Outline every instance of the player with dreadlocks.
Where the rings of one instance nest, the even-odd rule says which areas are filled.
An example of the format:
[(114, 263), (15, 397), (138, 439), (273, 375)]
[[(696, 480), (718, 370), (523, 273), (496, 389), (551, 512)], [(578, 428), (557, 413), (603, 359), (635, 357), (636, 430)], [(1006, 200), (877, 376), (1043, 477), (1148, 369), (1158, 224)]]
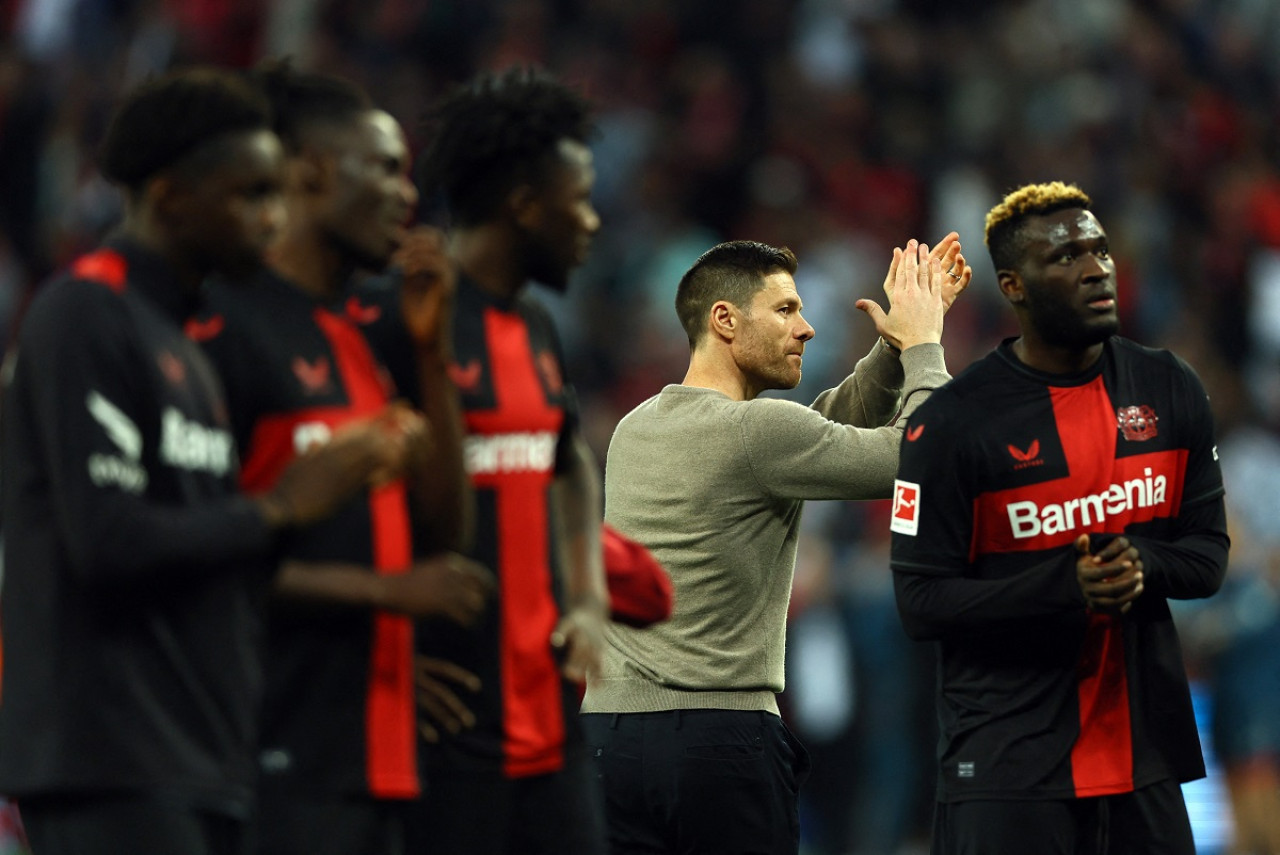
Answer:
[[(459, 272), (453, 328), (454, 380), (460, 391), (466, 428), (466, 458), (476, 495), (476, 537), (471, 556), (497, 571), (498, 600), (472, 630), (429, 619), (419, 624), (419, 652), (455, 663), (480, 678), (461, 727), (439, 727), (439, 717), (424, 716), (424, 731), (436, 740), (425, 750), (428, 793), (419, 812), (414, 853), (592, 853), (604, 851), (600, 799), (587, 759), (577, 717), (578, 685), (597, 660), (608, 606), (602, 563), (599, 466), (580, 434), (574, 398), (565, 376), (561, 347), (549, 314), (529, 293), (530, 281), (563, 292), (573, 269), (582, 262), (601, 220), (592, 206), (591, 107), (583, 97), (544, 72), (515, 69), (481, 76), (452, 90), (432, 108), (431, 138), (420, 164), (424, 195), (441, 200), (450, 218), (450, 252)], [(366, 330), (393, 372), (413, 364), (395, 353), (394, 328), (374, 323)], [(400, 377), (397, 386), (416, 389), (413, 377)]]

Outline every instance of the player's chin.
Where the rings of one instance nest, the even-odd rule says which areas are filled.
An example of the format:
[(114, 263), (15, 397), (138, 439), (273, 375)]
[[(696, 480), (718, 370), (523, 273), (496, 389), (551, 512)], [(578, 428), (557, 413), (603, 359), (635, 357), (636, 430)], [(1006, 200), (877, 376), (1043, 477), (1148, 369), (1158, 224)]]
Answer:
[(1087, 337), (1091, 343), (1102, 343), (1120, 332), (1120, 324), (1118, 316), (1112, 314), (1097, 318), (1093, 323), (1088, 325)]
[(229, 277), (234, 281), (247, 278), (255, 274), (266, 265), (261, 251), (254, 247), (222, 255), (213, 266), (215, 270)]
[(364, 270), (379, 272), (385, 269), (390, 265), (394, 252), (398, 247), (398, 241), (385, 241), (376, 245), (364, 246), (353, 245), (348, 247), (348, 260), (357, 267)]

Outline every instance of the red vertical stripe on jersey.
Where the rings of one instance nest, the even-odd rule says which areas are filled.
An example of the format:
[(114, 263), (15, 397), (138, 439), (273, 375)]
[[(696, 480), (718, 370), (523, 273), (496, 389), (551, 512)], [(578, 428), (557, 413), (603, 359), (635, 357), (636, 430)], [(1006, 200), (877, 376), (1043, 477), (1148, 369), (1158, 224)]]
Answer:
[(1073, 780), (1077, 798), (1127, 792), (1133, 790), (1133, 756), (1122, 624), (1117, 618), (1091, 613), (1077, 668), (1080, 732), (1072, 751)]
[[(550, 468), (516, 467), (473, 475), (476, 486), (494, 490), (498, 533), (498, 574), (501, 606), (500, 633), (505, 771), (512, 778), (555, 771), (563, 766), (564, 727), (561, 678), (549, 641), (560, 614), (553, 597), (548, 538), (549, 513), (547, 492), (554, 474)], [(490, 309), (483, 315), (497, 409), (467, 414), (468, 432), (479, 435), (558, 433), (564, 414), (548, 403), (533, 360), (526, 322), (519, 315)]]
[[(1077, 667), (1080, 731), (1072, 751), (1073, 780), (1078, 797), (1132, 791), (1132, 738), (1121, 622), (1108, 616), (1091, 615)], [(1083, 386), (1050, 389), (1055, 418), (1073, 486), (1083, 494), (1104, 490), (1112, 481), (1117, 437), (1116, 413), (1101, 377)]]
[[(412, 625), (408, 617), (375, 611), (373, 618), (373, 638), (366, 706), (367, 772), (372, 796), (388, 798), (413, 798), (421, 794), (417, 774), (416, 717), (413, 677)], [(318, 308), (313, 316), (329, 342), (353, 412), (370, 416), (383, 408), (387, 401), (377, 365), (362, 334), (344, 318)], [(374, 567), (379, 574), (405, 573), (412, 560), (411, 532), (405, 485), (401, 480), (370, 491)]]

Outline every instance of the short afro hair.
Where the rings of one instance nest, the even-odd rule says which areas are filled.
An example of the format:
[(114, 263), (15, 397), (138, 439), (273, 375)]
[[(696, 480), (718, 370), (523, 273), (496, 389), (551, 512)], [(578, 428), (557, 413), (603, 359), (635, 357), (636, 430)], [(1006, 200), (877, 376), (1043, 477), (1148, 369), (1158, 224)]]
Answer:
[(781, 271), (793, 275), (797, 268), (797, 258), (789, 248), (771, 246), (757, 241), (737, 240), (719, 244), (702, 254), (682, 277), (678, 286), (675, 304), (678, 317), (687, 335), (692, 350), (706, 331), (707, 316), (716, 301), (724, 300), (744, 310), (748, 309), (753, 298), (764, 287), (764, 277)]
[(208, 67), (190, 67), (148, 79), (131, 91), (120, 104), (111, 118), (100, 152), (100, 169), (107, 179), (135, 191), (156, 175), (206, 144), (231, 134), (271, 129), (271, 113), (267, 100), (249, 81), (236, 72)]
[(376, 107), (368, 95), (355, 81), (332, 74), (296, 71), (290, 58), (266, 60), (253, 69), (252, 77), (268, 98), (273, 114), (274, 128), (287, 150), (295, 153), (303, 147), (305, 138), (318, 126), (347, 124)]
[(1045, 183), (1024, 185), (1012, 191), (987, 213), (985, 223), (985, 241), (996, 270), (1015, 269), (1020, 263), (1026, 247), (1023, 226), (1029, 218), (1075, 208), (1087, 210), (1093, 205), (1090, 197), (1076, 185), (1056, 181)]
[(502, 73), (485, 73), (453, 89), (431, 108), (426, 121), (430, 140), (420, 159), (419, 174), (423, 200), (436, 197), (443, 202), (455, 225), (473, 226), (493, 216), (508, 193), (521, 183), (537, 183), (559, 156), (556, 146), (566, 138), (586, 145), (595, 134), (592, 104), (583, 96), (544, 71), (516, 66)]

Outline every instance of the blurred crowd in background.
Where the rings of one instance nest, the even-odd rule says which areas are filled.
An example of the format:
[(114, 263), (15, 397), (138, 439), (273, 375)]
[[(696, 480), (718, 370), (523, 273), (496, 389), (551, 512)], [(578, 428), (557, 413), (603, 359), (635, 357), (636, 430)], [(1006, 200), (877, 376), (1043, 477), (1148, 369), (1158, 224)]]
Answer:
[[(581, 88), (600, 108), (595, 203), (605, 224), (567, 296), (542, 295), (556, 312), (590, 440), (602, 460), (615, 422), (632, 406), (683, 375), (688, 349), (672, 307), (678, 277), (701, 252), (723, 239), (749, 238), (792, 247), (801, 261), (796, 282), (817, 337), (808, 347), (800, 401), (837, 382), (874, 341), (873, 326), (852, 305), (858, 297), (878, 297), (893, 246), (958, 230), (976, 274), (972, 288), (949, 314), (944, 342), (953, 374), (1013, 331), (982, 242), (984, 213), (1010, 188), (1029, 181), (1073, 180), (1092, 196), (1118, 262), (1124, 334), (1178, 352), (1201, 373), (1214, 404), (1235, 542), (1227, 585), (1218, 597), (1179, 612), (1187, 658), (1207, 709), (1206, 734), (1237, 810), (1210, 851), (1227, 851), (1232, 828), (1280, 823), (1280, 520), (1280, 113), (1280, 4), (1272, 0), (591, 0), (0, 0), (0, 334), (7, 341), (26, 297), (43, 277), (95, 242), (119, 215), (120, 200), (95, 172), (94, 151), (115, 96), (151, 72), (196, 61), (244, 68), (267, 56), (293, 55), (300, 66), (345, 74), (365, 85), (420, 146), (423, 109), (445, 88), (484, 68), (537, 64)], [(880, 504), (810, 503), (794, 593), (787, 716), (815, 754), (815, 773), (806, 789), (805, 837), (813, 853), (911, 853), (927, 840), (933, 774), (932, 651), (907, 641), (897, 623), (888, 568), (887, 510)], [(1280, 854), (1275, 840), (1234, 849)]]

